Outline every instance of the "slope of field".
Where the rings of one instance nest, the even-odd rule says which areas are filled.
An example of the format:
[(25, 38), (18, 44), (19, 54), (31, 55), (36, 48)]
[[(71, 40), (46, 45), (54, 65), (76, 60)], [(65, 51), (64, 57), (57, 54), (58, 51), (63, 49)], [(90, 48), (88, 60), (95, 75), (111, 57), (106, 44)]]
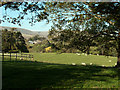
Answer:
[(87, 63), (85, 64), (90, 65), (90, 63), (95, 64), (93, 65), (104, 66), (102, 65), (107, 66), (115, 66), (116, 61), (117, 63), (117, 58), (115, 57), (107, 57), (103, 56), (91, 55), (86, 55), (88, 56), (82, 55), (78, 55), (74, 53), (64, 53), (60, 54), (52, 53), (33, 53), (34, 57), (35, 62), (36, 61), (43, 62), (51, 63), (66, 64), (70, 64), (74, 63), (78, 65), (81, 65), (81, 63)]

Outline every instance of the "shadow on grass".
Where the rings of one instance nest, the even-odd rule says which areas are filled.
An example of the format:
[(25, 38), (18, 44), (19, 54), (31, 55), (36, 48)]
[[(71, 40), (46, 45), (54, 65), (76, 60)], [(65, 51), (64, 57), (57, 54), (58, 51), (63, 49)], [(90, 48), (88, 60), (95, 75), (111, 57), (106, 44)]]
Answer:
[(6, 88), (103, 88), (116, 88), (118, 87), (117, 82), (118, 73), (116, 68), (110, 67), (91, 66), (85, 66), (77, 65), (75, 66), (62, 64), (44, 63), (40, 62), (24, 61), (5, 61), (7, 62), (3, 62), (3, 75), (2, 79), (3, 83), (3, 89)]

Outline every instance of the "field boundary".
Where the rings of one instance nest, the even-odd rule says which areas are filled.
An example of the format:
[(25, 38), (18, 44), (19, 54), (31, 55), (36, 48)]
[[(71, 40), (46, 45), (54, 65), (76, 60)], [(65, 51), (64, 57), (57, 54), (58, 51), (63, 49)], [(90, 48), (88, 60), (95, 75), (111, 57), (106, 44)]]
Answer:
[(18, 60), (33, 60), (34, 62), (34, 58), (32, 54), (28, 54), (18, 53), (1, 53), (0, 56), (2, 57), (2, 61), (6, 61), (5, 60), (6, 57), (9, 58), (10, 62), (13, 58), (17, 61)]

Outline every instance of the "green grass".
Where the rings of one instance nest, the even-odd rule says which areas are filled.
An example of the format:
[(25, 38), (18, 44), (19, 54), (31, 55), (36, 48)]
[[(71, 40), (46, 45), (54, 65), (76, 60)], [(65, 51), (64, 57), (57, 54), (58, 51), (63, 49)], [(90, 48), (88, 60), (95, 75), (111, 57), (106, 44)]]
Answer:
[[(34, 60), (37, 62), (29, 61), (19, 61), (3, 62), (3, 75), (2, 82), (3, 80), (2, 86), (3, 84), (3, 89), (6, 88), (39, 88), (43, 89), (48, 88), (69, 88), (67, 89), (74, 88), (118, 88), (118, 72), (117, 68), (111, 67), (101, 67), (102, 63), (103, 64), (107, 66), (113, 66), (116, 61), (116, 58), (114, 57), (107, 58), (103, 56), (97, 56), (93, 55), (89, 56), (79, 56), (75, 54), (64, 54), (46, 53), (42, 54), (34, 53)], [(81, 62), (84, 62), (89, 64), (91, 62), (95, 64), (93, 65), (89, 65), (83, 66), (82, 67)], [(77, 65), (74, 66), (70, 64), (72, 63), (76, 63)], [(109, 61), (108, 63), (109, 59), (113, 61), (110, 64)]]
[(3, 88), (117, 88), (118, 86), (118, 78), (117, 69), (115, 68), (95, 66), (83, 66), (79, 65), (75, 66), (62, 64), (53, 64), (45, 63), (33, 62), (23, 61), (20, 61), (16, 62), (4, 62), (3, 65)]
[[(108, 58), (104, 56), (90, 55), (86, 56), (84, 55), (78, 56), (77, 54), (73, 53), (64, 53), (60, 54), (52, 53), (33, 53), (34, 57), (35, 62), (36, 61), (43, 62), (53, 63), (64, 64), (70, 64), (75, 63), (79, 65), (81, 65), (81, 63), (85, 63), (89, 65), (91, 64), (89, 63), (93, 63), (93, 64), (101, 66), (101, 65), (110, 66), (115, 66), (116, 61), (117, 63), (117, 58), (115, 57), (108, 57)], [(108, 61), (111, 60), (111, 62)]]

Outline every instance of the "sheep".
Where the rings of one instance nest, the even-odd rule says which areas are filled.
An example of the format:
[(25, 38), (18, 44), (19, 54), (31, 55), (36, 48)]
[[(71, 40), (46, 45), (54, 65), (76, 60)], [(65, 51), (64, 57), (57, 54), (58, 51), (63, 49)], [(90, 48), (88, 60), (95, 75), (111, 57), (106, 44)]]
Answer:
[(105, 67), (105, 65), (102, 65), (102, 67)]
[(75, 53), (79, 56), (81, 54), (77, 53)]
[(111, 60), (108, 61), (111, 62)]
[(20, 58), (20, 60), (23, 60), (23, 58)]
[(85, 55), (83, 52), (82, 55)]
[(96, 55), (99, 56), (99, 54)]
[(77, 65), (74, 63), (72, 63), (72, 65)]
[(118, 63), (115, 63), (115, 67), (117, 64)]
[(87, 54), (84, 55), (87, 56)]
[(34, 61), (34, 58), (32, 58), (32, 61)]
[(92, 65), (92, 63), (89, 64)]
[(85, 66), (87, 64), (84, 63), (80, 63)]

